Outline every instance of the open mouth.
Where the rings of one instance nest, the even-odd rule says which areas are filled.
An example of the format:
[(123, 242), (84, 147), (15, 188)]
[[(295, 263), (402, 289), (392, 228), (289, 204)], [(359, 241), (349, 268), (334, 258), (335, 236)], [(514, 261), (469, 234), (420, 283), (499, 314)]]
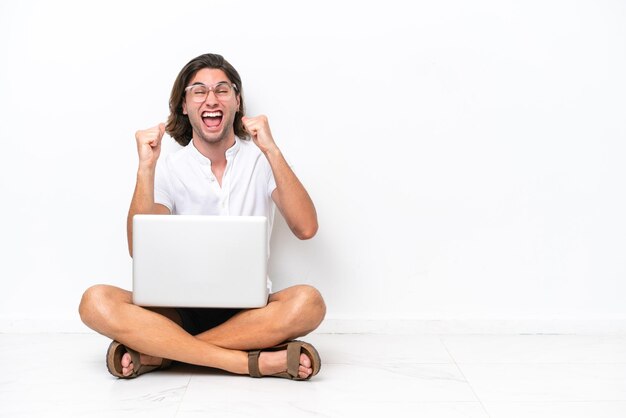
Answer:
[(212, 128), (218, 127), (221, 123), (223, 116), (222, 112), (220, 111), (216, 111), (208, 112), (210, 111), (206, 111), (202, 113), (202, 118), (203, 122), (207, 127)]

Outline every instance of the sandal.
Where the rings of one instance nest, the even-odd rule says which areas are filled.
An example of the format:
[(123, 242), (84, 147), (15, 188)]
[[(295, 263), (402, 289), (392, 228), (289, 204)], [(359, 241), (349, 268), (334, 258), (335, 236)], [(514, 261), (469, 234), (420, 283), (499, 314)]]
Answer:
[[(171, 360), (163, 359), (161, 365), (151, 366), (153, 365), (142, 365), (140, 362), (140, 354), (136, 351), (129, 348), (116, 341), (112, 341), (107, 350), (106, 363), (108, 371), (114, 376), (125, 379), (134, 378), (142, 374), (158, 369), (163, 369), (169, 367), (171, 363)], [(125, 352), (129, 353), (134, 366), (132, 374), (127, 376), (123, 376), (121, 361), (122, 357)], [(140, 365), (137, 369), (136, 365)]]
[[(273, 347), (261, 350), (255, 350), (248, 352), (248, 359), (249, 373), (251, 377), (263, 377), (259, 370), (258, 361), (261, 352), (268, 351), (274, 351), (287, 350), (287, 371), (271, 375), (269, 377), (279, 377), (294, 380), (307, 380), (316, 375), (319, 371), (321, 367), (321, 361), (318, 351), (310, 344), (305, 342), (294, 340), (277, 345)], [(312, 373), (306, 378), (301, 378), (298, 376), (300, 363), (300, 356), (302, 352), (309, 357), (311, 362)]]

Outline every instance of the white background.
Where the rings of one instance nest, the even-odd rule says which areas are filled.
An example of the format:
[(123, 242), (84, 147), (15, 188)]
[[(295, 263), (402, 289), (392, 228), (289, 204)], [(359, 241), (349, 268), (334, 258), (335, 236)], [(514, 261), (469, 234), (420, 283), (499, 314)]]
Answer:
[[(626, 317), (626, 143), (626, 1), (465, 1), (409, 2), (147, 1), (103, 2), (15, 0), (0, 3), (0, 332), (39, 329), (84, 330), (76, 310), (82, 291), (96, 282), (130, 287), (131, 262), (126, 249), (125, 221), (137, 171), (134, 132), (166, 120), (171, 86), (180, 68), (195, 56), (208, 52), (222, 53), (241, 73), (249, 114), (267, 113), (274, 135), (317, 204), (320, 234), (305, 243), (291, 237), (281, 218), (275, 226), (271, 267), (275, 290), (297, 283), (311, 283), (322, 291), (329, 307), (326, 329), (356, 331), (406, 321), (460, 321), (574, 320), (624, 321)], [(168, 136), (165, 153), (177, 149)]]

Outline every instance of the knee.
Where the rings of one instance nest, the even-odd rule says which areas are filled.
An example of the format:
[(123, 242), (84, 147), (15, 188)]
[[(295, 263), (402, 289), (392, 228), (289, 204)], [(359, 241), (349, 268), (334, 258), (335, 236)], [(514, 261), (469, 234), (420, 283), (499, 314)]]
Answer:
[(79, 314), (83, 323), (92, 328), (101, 321), (111, 316), (111, 310), (110, 305), (111, 293), (108, 286), (104, 285), (94, 285), (86, 290), (83, 294), (79, 306)]
[(286, 319), (292, 324), (297, 324), (298, 332), (299, 336), (307, 334), (313, 331), (320, 325), (326, 314), (326, 306), (323, 298), (320, 292), (314, 287), (307, 285), (300, 285), (295, 288), (290, 311)]

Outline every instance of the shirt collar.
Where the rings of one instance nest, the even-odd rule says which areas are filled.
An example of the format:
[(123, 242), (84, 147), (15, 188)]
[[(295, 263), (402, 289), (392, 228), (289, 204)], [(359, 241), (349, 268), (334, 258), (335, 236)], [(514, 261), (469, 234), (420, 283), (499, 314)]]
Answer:
[[(189, 144), (190, 151), (198, 161), (202, 164), (206, 164), (211, 165), (210, 159), (204, 156), (195, 146), (192, 139)], [(229, 160), (233, 158), (238, 153), (241, 146), (241, 140), (235, 135), (235, 142), (233, 146), (226, 150), (225, 155), (226, 159)]]
[(241, 144), (240, 146), (241, 141), (236, 135), (235, 137), (235, 141), (234, 145), (227, 150), (226, 151), (225, 155), (227, 159), (233, 158), (239, 151)]

